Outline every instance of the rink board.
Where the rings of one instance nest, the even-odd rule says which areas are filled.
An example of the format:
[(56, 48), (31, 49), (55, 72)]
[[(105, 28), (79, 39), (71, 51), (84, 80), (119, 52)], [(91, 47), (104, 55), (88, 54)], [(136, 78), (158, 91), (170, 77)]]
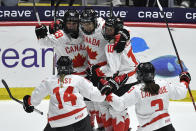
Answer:
[[(53, 53), (51, 47), (41, 47), (38, 43), (34, 32), (34, 28), (35, 22), (26, 22), (14, 24), (9, 22), (3, 22), (4, 26), (0, 26), (0, 34), (1, 38), (0, 55), (1, 60), (0, 67), (1, 72), (0, 75), (0, 79), (5, 79), (14, 92), (16, 97), (21, 98), (26, 94), (31, 94), (33, 88), (37, 86), (45, 77), (52, 75), (52, 57)], [(136, 56), (140, 57), (141, 54), (145, 56), (145, 59), (150, 61), (160, 57), (169, 55), (176, 56), (169, 36), (168, 31), (164, 23), (147, 23), (127, 22), (124, 24), (128, 25), (131, 32), (131, 37), (142, 38), (146, 42), (149, 49), (142, 52), (136, 53)], [(170, 24), (172, 34), (180, 56), (191, 75), (192, 79), (190, 86), (191, 90), (193, 90), (193, 95), (195, 98), (196, 82), (194, 80), (196, 77), (196, 69), (194, 68), (196, 65), (196, 61), (194, 61), (196, 55), (195, 48), (195, 42), (196, 44), (195, 36), (196, 32), (195, 28), (195, 24)], [(1, 82), (0, 84), (0, 99), (9, 99), (6, 92)], [(167, 77), (166, 79), (173, 81), (177, 77)], [(25, 26), (18, 26), (18, 24), (22, 24)], [(186, 100), (190, 100), (188, 95)], [(44, 22), (47, 24), (50, 22)], [(13, 26), (7, 26), (11, 24)]]

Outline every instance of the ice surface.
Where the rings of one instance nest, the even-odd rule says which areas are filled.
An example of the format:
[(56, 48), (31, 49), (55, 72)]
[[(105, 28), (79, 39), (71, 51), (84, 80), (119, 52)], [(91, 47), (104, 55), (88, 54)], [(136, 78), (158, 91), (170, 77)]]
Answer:
[[(22, 105), (19, 104), (14, 101), (10, 100), (6, 100), (8, 101), (0, 101), (0, 131), (42, 131), (44, 128), (47, 122), (47, 117), (48, 105), (49, 101), (47, 100), (43, 100), (41, 104), (37, 107), (36, 108), (44, 112), (43, 116), (35, 112), (29, 114), (24, 111)], [(170, 102), (169, 113), (170, 111), (171, 120), (176, 130), (177, 131), (195, 131), (196, 121), (196, 112), (194, 111), (193, 104), (190, 102)], [(129, 108), (130, 121), (132, 122), (130, 124), (133, 129), (132, 130), (132, 131), (136, 131), (136, 130), (138, 123), (136, 116), (134, 112), (134, 106)]]

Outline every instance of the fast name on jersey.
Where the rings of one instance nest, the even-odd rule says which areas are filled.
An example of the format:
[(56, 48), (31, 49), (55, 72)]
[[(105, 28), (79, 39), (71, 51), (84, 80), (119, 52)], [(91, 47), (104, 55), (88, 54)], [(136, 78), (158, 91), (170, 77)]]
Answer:
[[(70, 78), (66, 78), (61, 82), (65, 84), (70, 84), (72, 79)], [(58, 84), (60, 84), (60, 80), (58, 78)]]

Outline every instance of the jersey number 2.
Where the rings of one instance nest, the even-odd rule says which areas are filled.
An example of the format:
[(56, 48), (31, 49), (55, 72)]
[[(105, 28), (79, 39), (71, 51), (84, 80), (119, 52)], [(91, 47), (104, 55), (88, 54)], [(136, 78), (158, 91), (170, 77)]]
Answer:
[[(72, 93), (74, 88), (75, 87), (69, 86), (68, 87), (64, 93), (63, 97), (63, 101), (65, 102), (69, 102), (70, 101), (72, 105), (72, 106), (76, 105), (76, 101), (77, 99), (76, 95), (75, 95)], [(63, 107), (60, 95), (59, 91), (60, 87), (55, 87), (57, 88), (53, 89), (53, 93), (57, 96), (56, 97), (59, 104), (58, 105), (59, 110), (60, 109), (64, 108)]]
[(156, 111), (160, 111), (163, 110), (163, 103), (162, 99), (159, 99), (151, 101), (151, 105), (152, 107), (157, 105), (157, 103), (159, 108), (156, 110), (155, 109), (155, 113)]

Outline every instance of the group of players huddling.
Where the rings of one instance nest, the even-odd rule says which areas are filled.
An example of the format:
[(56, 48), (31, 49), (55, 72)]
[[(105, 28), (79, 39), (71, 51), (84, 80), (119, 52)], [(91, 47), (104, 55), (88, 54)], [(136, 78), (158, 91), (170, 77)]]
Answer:
[[(97, 16), (96, 12), (91, 8), (86, 8), (79, 13), (76, 9), (70, 9), (66, 11), (63, 19), (57, 19), (56, 22), (49, 25), (49, 34), (48, 29), (44, 24), (35, 27), (35, 32), (40, 44), (49, 47), (54, 47), (54, 51), (57, 55), (57, 75), (46, 78), (33, 92), (31, 96), (27, 95), (23, 98), (25, 111), (29, 112), (33, 112), (35, 106), (37, 106), (45, 96), (50, 95), (50, 103), (48, 115), (48, 123), (44, 130), (45, 131), (90, 131), (94, 129), (95, 117), (98, 125), (98, 130), (113, 131), (127, 131), (131, 130), (129, 116), (127, 111), (127, 107), (134, 104), (136, 105), (136, 112), (140, 125), (138, 130), (147, 131), (160, 129), (166, 127), (165, 131), (174, 131), (173, 127), (169, 119), (169, 115), (167, 113), (169, 98), (176, 99), (180, 99), (186, 96), (187, 87), (191, 79), (188, 72), (182, 72), (180, 76), (180, 83), (177, 85), (170, 85), (165, 82), (156, 80), (154, 78), (155, 74), (155, 70), (153, 66), (150, 62), (140, 63), (132, 52), (132, 48), (130, 42), (130, 32), (127, 27), (124, 26), (122, 19), (112, 15), (104, 20), (103, 18)], [(167, 106), (156, 110), (153, 107), (157, 104), (162, 103)], [(149, 108), (144, 109), (146, 104), (153, 99), (155, 105), (151, 104)], [(154, 101), (163, 94), (166, 98), (162, 97), (162, 101)], [(152, 119), (159, 117), (157, 121), (151, 123)], [(127, 103), (123, 103), (124, 97), (128, 100)], [(168, 97), (169, 93), (168, 92), (172, 93), (172, 97)], [(161, 94), (159, 90), (163, 90)], [(143, 94), (138, 92), (145, 92)], [(141, 101), (147, 101), (144, 103)], [(167, 122), (161, 122), (167, 120)]]

